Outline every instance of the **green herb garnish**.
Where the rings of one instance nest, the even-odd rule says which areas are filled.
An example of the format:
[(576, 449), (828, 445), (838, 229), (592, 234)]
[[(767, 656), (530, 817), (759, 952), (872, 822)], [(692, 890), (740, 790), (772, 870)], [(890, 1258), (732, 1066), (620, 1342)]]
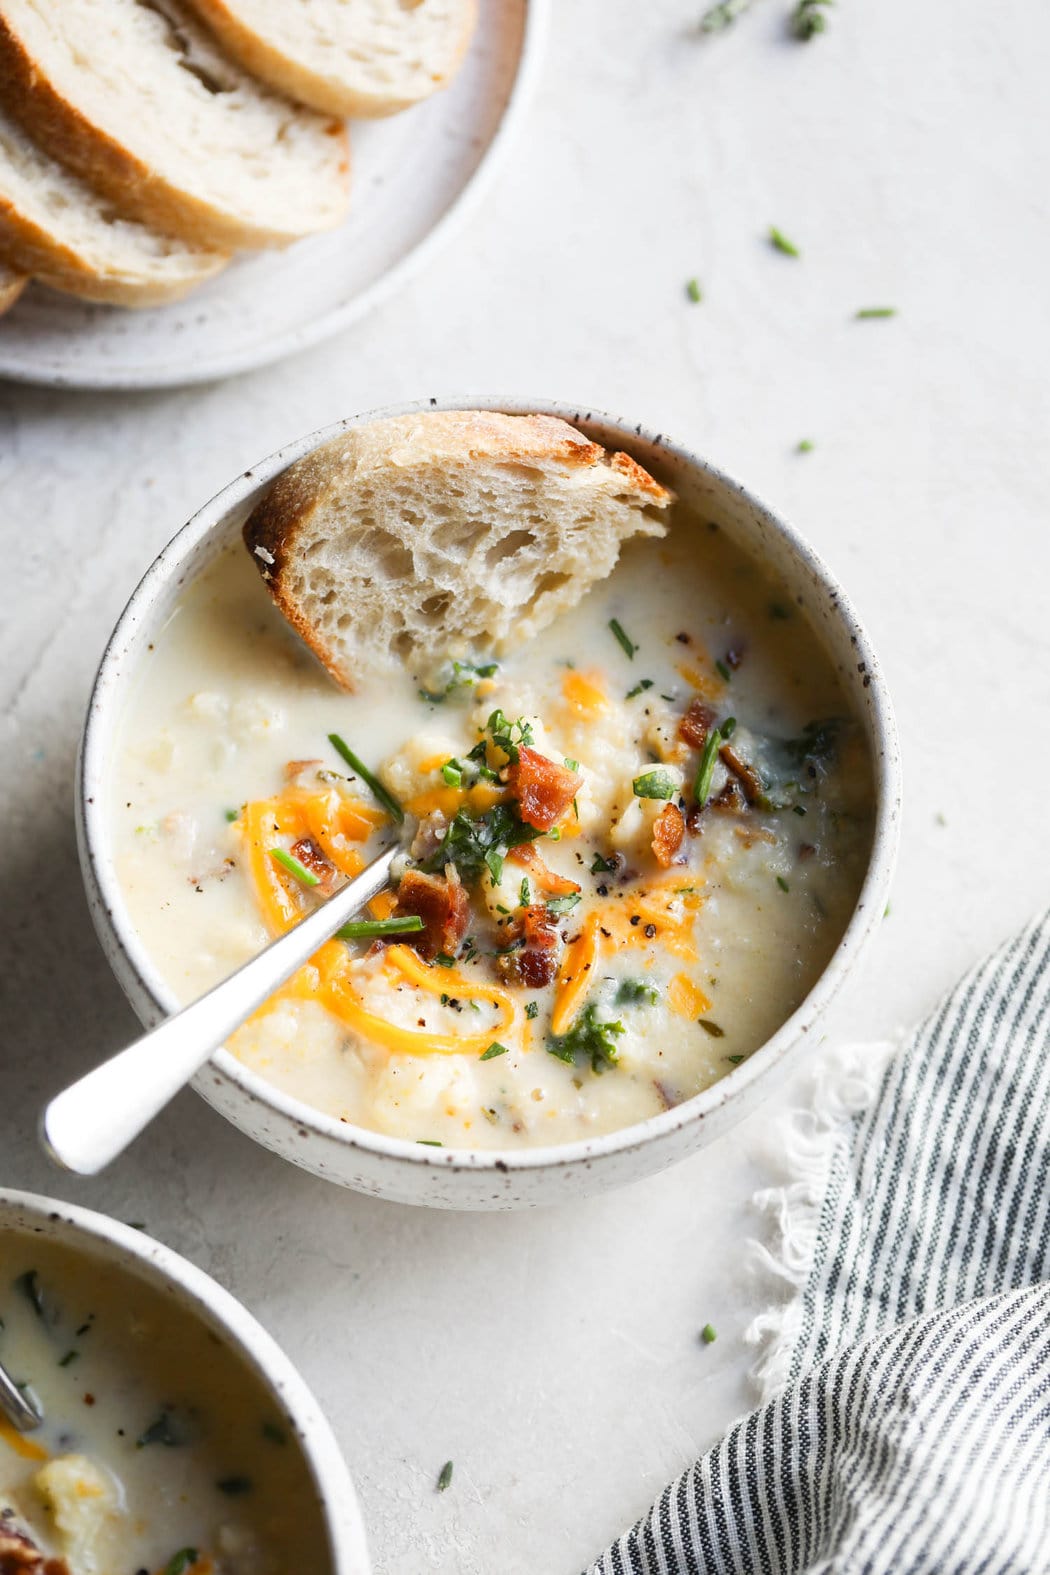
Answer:
[(719, 31), (729, 27), (749, 6), (752, 0), (720, 0), (702, 14), (699, 25), (700, 32), (709, 33)]
[(793, 807), (793, 813), (798, 816), (803, 817), (808, 813), (805, 807), (799, 804), (795, 804)]
[(808, 439), (801, 439), (796, 446), (796, 451), (801, 454), (811, 453), (815, 447), (814, 441)]
[(717, 1338), (717, 1332), (712, 1324), (706, 1323), (701, 1332), (701, 1338), (705, 1344), (709, 1344), (714, 1343)]
[(827, 20), (820, 8), (833, 4), (835, 0), (799, 0), (791, 18), (791, 31), (794, 37), (802, 41), (808, 41), (826, 28)]
[(705, 741), (694, 782), (693, 793), (694, 801), (698, 809), (703, 808), (709, 798), (715, 765), (720, 747), (736, 730), (736, 718), (730, 717), (719, 727), (712, 730)]
[(175, 1424), (174, 1419), (170, 1412), (165, 1411), (136, 1439), (136, 1448), (141, 1449), (155, 1444), (167, 1447), (180, 1447), (187, 1441)]
[(469, 661), (454, 660), (441, 671), (442, 687), (432, 690), (421, 688), (418, 693), (422, 699), (433, 704), (443, 703), (455, 691), (472, 687), (481, 679), (492, 677), (498, 670), (499, 663), (493, 662), (479, 665)]
[(689, 300), (694, 304), (700, 303), (702, 299), (702, 291), (698, 279), (694, 277), (687, 282), (686, 289), (686, 293)]
[(771, 618), (776, 621), (788, 621), (792, 616), (792, 610), (786, 605), (779, 602), (773, 602), (769, 604), (769, 614)]
[(441, 775), (448, 786), (459, 787), (462, 783), (462, 768), (457, 760), (451, 759), (443, 764), (441, 768)]
[(647, 679), (643, 679), (637, 684), (627, 693), (625, 698), (629, 700), (635, 697), (653, 687), (653, 680)]
[(424, 1146), (444, 1147), (443, 1143), (439, 1140), (417, 1139), (416, 1141), (419, 1146)]
[(328, 737), (331, 744), (353, 771), (363, 780), (377, 800), (400, 826), (404, 820), (404, 812), (401, 806), (380, 781), (376, 775), (366, 767), (360, 759), (338, 734), (330, 733)]
[(885, 306), (873, 307), (859, 309), (855, 314), (855, 320), (883, 319), (895, 317), (896, 313), (896, 308)]
[(580, 892), (553, 897), (547, 900), (546, 906), (548, 913), (558, 916), (568, 914), (578, 905), (581, 900)]
[(224, 812), (224, 817), (227, 823), (232, 823), (237, 821), (239, 817), (239, 810), (228, 808)]
[(742, 1054), (726, 1055), (724, 1059), (731, 1064), (735, 1066), (740, 1064), (747, 1058)]
[[(348, 941), (368, 939), (390, 935), (417, 933), (425, 928), (424, 920), (418, 915), (407, 914), (402, 916), (394, 916), (384, 919), (350, 921), (335, 933), (338, 938)], [(455, 960), (450, 959), (448, 966)]]
[(176, 1553), (164, 1568), (163, 1575), (183, 1575), (198, 1563), (198, 1553), (196, 1549), (187, 1547)]
[(480, 1056), (478, 1060), (485, 1061), (493, 1059), (508, 1053), (508, 1047), (495, 1040)]
[(442, 1467), (437, 1480), (436, 1487), (436, 1491), (443, 1492), (447, 1490), (451, 1483), (453, 1474), (453, 1462), (449, 1459)]
[(526, 1019), (533, 1020), (538, 1016), (538, 1004), (535, 1000), (526, 1004), (525, 1011)]
[(529, 882), (527, 877), (522, 879), (519, 890), (519, 906), (524, 907), (529, 906), (531, 898)]
[(614, 1004), (637, 1004), (644, 1000), (651, 1004), (655, 1004), (659, 998), (659, 993), (655, 986), (644, 981), (629, 979), (625, 979), (620, 983), (615, 997)]
[(61, 1358), (58, 1364), (61, 1368), (65, 1368), (71, 1365), (79, 1356), (79, 1352), (75, 1349), (71, 1349)]
[(714, 664), (717, 671), (725, 682), (731, 681), (731, 671), (725, 662), (719, 659)]
[(618, 867), (616, 859), (607, 859), (596, 852), (590, 868), (591, 875), (597, 874), (615, 872)]
[(775, 226), (770, 226), (769, 233), (769, 240), (773, 247), (783, 254), (795, 258), (799, 258), (801, 254), (799, 249), (786, 237), (780, 229)]
[(45, 1320), (46, 1314), (43, 1295), (39, 1282), (37, 1270), (27, 1270), (14, 1281), (15, 1286), (27, 1299), (38, 1317)]
[(725, 1031), (716, 1023), (709, 1019), (698, 1019), (699, 1024), (711, 1037), (720, 1038), (725, 1036)]
[(591, 1002), (580, 1012), (565, 1035), (549, 1037), (546, 1047), (549, 1053), (569, 1064), (574, 1064), (580, 1056), (590, 1058), (592, 1071), (596, 1073), (616, 1065), (618, 1057), (614, 1040), (625, 1032), (624, 1025), (618, 1021), (603, 1021), (598, 1019), (595, 1006)]
[(783, 892), (788, 893), (790, 889), (787, 880), (782, 876), (778, 874), (776, 877), (776, 881), (778, 886)]
[(638, 648), (630, 639), (617, 619), (610, 619), (608, 626), (629, 660), (633, 658)]
[(262, 1423), (261, 1428), (262, 1435), (270, 1442), (281, 1447), (286, 1446), (288, 1442), (288, 1432), (275, 1422), (267, 1420)]
[(466, 809), (459, 810), (446, 829), (439, 847), (418, 865), (423, 870), (429, 872), (441, 871), (450, 862), (454, 864), (462, 880), (468, 884), (476, 882), (487, 867), (494, 884), (498, 884), (502, 873), (503, 859), (510, 848), (534, 840), (543, 833), (521, 821), (513, 804), (500, 802), (480, 816), (472, 817)]
[(677, 790), (677, 782), (666, 770), (656, 769), (645, 773), (634, 779), (632, 789), (635, 796), (639, 798), (661, 800), (670, 800)]
[(497, 708), (489, 717), (486, 726), (494, 745), (503, 751), (511, 764), (517, 764), (520, 758), (520, 748), (531, 746), (534, 742), (534, 734), (530, 723), (523, 717), (511, 723), (502, 710)]
[(269, 849), (270, 856), (302, 884), (308, 887), (317, 887), (320, 883), (319, 877), (303, 865), (295, 856), (283, 849), (276, 847)]

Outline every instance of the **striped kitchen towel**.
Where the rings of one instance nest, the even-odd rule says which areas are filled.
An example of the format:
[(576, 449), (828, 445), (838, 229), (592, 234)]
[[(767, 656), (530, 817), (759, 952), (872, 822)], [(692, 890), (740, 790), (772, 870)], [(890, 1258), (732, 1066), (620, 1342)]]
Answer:
[(759, 1369), (767, 1399), (667, 1489), (652, 1510), (598, 1560), (588, 1575), (994, 1575), (1050, 1575), (1050, 913), (972, 972), (889, 1062), (864, 1053), (841, 1061), (819, 1115), (796, 1121), (784, 1147), (793, 1180), (761, 1200), (779, 1215), (778, 1243), (765, 1259), (795, 1287), (791, 1301), (756, 1324), (767, 1350)]

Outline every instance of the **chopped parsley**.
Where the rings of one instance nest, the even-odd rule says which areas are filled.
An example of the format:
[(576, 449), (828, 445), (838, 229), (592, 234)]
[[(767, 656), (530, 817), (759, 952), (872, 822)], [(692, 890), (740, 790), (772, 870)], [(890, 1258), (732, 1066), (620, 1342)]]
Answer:
[(742, 1054), (734, 1054), (723, 1057), (726, 1061), (735, 1066), (740, 1064), (747, 1058)]
[(616, 994), (614, 1004), (638, 1004), (644, 1000), (650, 1004), (655, 1004), (659, 998), (659, 993), (655, 986), (644, 981), (629, 979), (623, 979), (620, 984)]
[(769, 228), (769, 241), (774, 248), (783, 254), (795, 258), (799, 258), (801, 254), (797, 246), (791, 241), (786, 236), (779, 228), (774, 225)]
[(601, 854), (596, 853), (590, 867), (590, 874), (594, 874), (615, 872), (618, 867), (616, 858), (605, 859)]
[(538, 1016), (538, 1004), (535, 1000), (527, 1003), (525, 1009), (526, 1019), (533, 1020)]
[(239, 817), (239, 811), (228, 807), (224, 812), (224, 818), (229, 823), (233, 823), (237, 821)]
[(177, 1425), (170, 1411), (163, 1411), (155, 1421), (146, 1428), (136, 1441), (136, 1448), (141, 1449), (155, 1444), (171, 1448), (180, 1447), (186, 1443), (186, 1439), (181, 1429)]
[(728, 27), (749, 7), (751, 0), (719, 0), (702, 14), (699, 25), (700, 31), (704, 33), (710, 33), (723, 30)]
[(71, 1365), (79, 1357), (79, 1352), (75, 1349), (70, 1349), (60, 1360), (58, 1364), (61, 1368), (65, 1368)]
[(796, 453), (805, 454), (812, 452), (816, 446), (811, 439), (801, 439), (796, 446)]
[(634, 779), (632, 789), (635, 796), (639, 798), (662, 800), (671, 800), (677, 789), (677, 782), (666, 770), (656, 769), (645, 773)]
[(442, 668), (438, 678), (439, 687), (432, 689), (420, 688), (419, 697), (432, 704), (441, 704), (456, 691), (470, 689), (480, 680), (492, 677), (498, 670), (499, 663), (491, 662), (479, 665), (472, 662), (454, 660)]
[(437, 1479), (436, 1487), (436, 1491), (443, 1492), (447, 1490), (451, 1483), (453, 1475), (453, 1464), (452, 1460), (447, 1460), (442, 1468)]
[(486, 731), (490, 734), (493, 744), (504, 752), (511, 764), (517, 764), (520, 758), (520, 748), (531, 746), (534, 742), (533, 729), (527, 720), (520, 718), (513, 722), (509, 721), (501, 709), (497, 709), (491, 713), (486, 724)]
[(643, 679), (632, 688), (626, 695), (625, 699), (630, 700), (642, 693), (653, 687), (654, 680), (649, 679)]
[(717, 1338), (717, 1332), (711, 1323), (706, 1323), (701, 1332), (701, 1339), (706, 1344), (710, 1344), (715, 1342)]
[(553, 1035), (548, 1039), (546, 1047), (549, 1053), (568, 1064), (575, 1064), (580, 1057), (590, 1057), (592, 1072), (598, 1073), (617, 1064), (618, 1055), (614, 1040), (625, 1032), (624, 1025), (618, 1021), (603, 1021), (598, 1018), (594, 1004), (590, 1003), (579, 1013), (566, 1034), (559, 1036)]
[(511, 848), (536, 839), (543, 833), (521, 821), (512, 803), (500, 802), (480, 816), (473, 816), (465, 809), (460, 809), (449, 824), (437, 849), (418, 865), (425, 872), (440, 872), (450, 862), (454, 864), (462, 880), (467, 884), (476, 883), (487, 868), (494, 885), (500, 883), (505, 855)]
[(791, 17), (791, 31), (794, 37), (802, 41), (808, 41), (826, 29), (827, 20), (821, 8), (833, 4), (835, 0), (799, 0)]
[(832, 717), (808, 722), (799, 737), (785, 741), (782, 746), (792, 761), (799, 766), (829, 763), (837, 752), (842, 726), (840, 719)]
[(778, 886), (784, 893), (788, 893), (790, 889), (789, 884), (783, 876), (778, 874), (776, 877), (776, 882)]
[(560, 916), (570, 913), (581, 901), (581, 896), (578, 892), (550, 898), (546, 905), (548, 913)]
[(702, 299), (702, 291), (698, 279), (694, 277), (687, 282), (686, 289), (686, 294), (689, 300), (694, 304), (700, 303)]
[(498, 1057), (508, 1053), (508, 1047), (495, 1040), (488, 1047), (478, 1058), (482, 1061), (487, 1061)]
[(629, 659), (633, 659), (638, 647), (629, 637), (618, 620), (614, 618), (610, 620), (608, 626), (617, 641)]
[(519, 890), (519, 905), (523, 907), (529, 906), (531, 897), (529, 882), (528, 877), (522, 879)]

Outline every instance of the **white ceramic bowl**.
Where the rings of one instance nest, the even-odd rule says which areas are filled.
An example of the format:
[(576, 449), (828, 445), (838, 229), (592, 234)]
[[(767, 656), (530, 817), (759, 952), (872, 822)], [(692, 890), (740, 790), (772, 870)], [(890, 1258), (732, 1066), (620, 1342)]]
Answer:
[(283, 1094), (222, 1050), (194, 1082), (198, 1091), (240, 1129), (283, 1156), (329, 1180), (381, 1197), (439, 1207), (506, 1208), (565, 1200), (654, 1173), (713, 1139), (757, 1105), (772, 1071), (798, 1056), (816, 1020), (854, 965), (872, 928), (884, 909), (897, 846), (900, 808), (900, 761), (891, 705), (877, 660), (854, 611), (820, 559), (789, 525), (703, 459), (659, 433), (594, 412), (545, 402), (508, 399), (431, 400), (353, 418), (294, 442), (237, 478), (190, 520), (152, 565), (128, 603), (103, 657), (89, 709), (81, 752), (78, 788), (78, 841), (89, 903), (107, 957), (142, 1022), (150, 1026), (178, 1007), (173, 993), (135, 932), (114, 871), (107, 774), (119, 720), (143, 651), (166, 621), (185, 584), (234, 536), (262, 491), (291, 463), (341, 432), (379, 417), (432, 408), (489, 408), (514, 414), (542, 411), (561, 416), (606, 446), (622, 448), (719, 523), (734, 540), (766, 564), (813, 623), (861, 721), (872, 756), (876, 803), (873, 840), (867, 873), (854, 913), (832, 958), (811, 993), (774, 1036), (728, 1076), (686, 1103), (621, 1131), (562, 1146), (503, 1153), (437, 1149), (347, 1125)]
[(180, 1308), (186, 1319), (200, 1323), (237, 1351), (294, 1431), (314, 1479), (329, 1539), (333, 1575), (369, 1575), (370, 1565), (363, 1524), (352, 1482), (338, 1445), (313, 1395), (281, 1349), (244, 1307), (205, 1273), (144, 1233), (97, 1213), (41, 1196), (0, 1188), (0, 1259), (6, 1239), (15, 1234), (42, 1237), (152, 1287)]

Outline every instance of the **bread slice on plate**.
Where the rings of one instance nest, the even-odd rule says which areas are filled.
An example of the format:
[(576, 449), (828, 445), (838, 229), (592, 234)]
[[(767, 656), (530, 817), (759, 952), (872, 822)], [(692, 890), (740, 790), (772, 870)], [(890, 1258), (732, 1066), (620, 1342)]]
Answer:
[(0, 260), (0, 316), (13, 306), (20, 296), (28, 281), (24, 274), (19, 273), (4, 262)]
[(451, 652), (498, 649), (533, 636), (614, 569), (622, 544), (634, 535), (662, 536), (672, 494), (624, 453), (609, 453), (558, 418), (454, 410), (388, 418), (348, 431), (293, 465), (279, 477), (245, 523), (244, 540), (281, 611), (339, 683), (349, 689), (361, 670), (403, 665), (424, 674)]
[(52, 287), (93, 301), (132, 306), (149, 306), (176, 299), (223, 267), (229, 259), (226, 253), (198, 248), (159, 233), (137, 222), (124, 220), (86, 184), (35, 146), (22, 128), (0, 109), (0, 258), (24, 274), (31, 274)]
[(273, 0), (190, 0), (199, 14), (214, 30), (225, 47), (247, 69), (275, 87), (317, 109), (342, 116), (381, 117), (409, 107), (448, 83), (465, 53), (477, 19), (477, 0)]
[(349, 156), (345, 127), (265, 88), (228, 57), (180, 0), (0, 0), (0, 100), (46, 151), (109, 198), (120, 212), (199, 246), (222, 249), (285, 244), (340, 222), (347, 207)]

